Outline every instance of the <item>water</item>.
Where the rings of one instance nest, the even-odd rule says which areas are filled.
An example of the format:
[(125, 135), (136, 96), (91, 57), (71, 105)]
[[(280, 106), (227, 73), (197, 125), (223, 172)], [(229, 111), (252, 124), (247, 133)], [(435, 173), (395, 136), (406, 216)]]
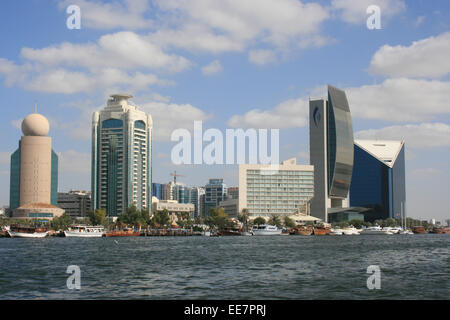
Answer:
[[(114, 238), (66, 238), (18, 239), (0, 238), (0, 299), (229, 299), (449, 299), (450, 271), (450, 235), (427, 235), (387, 236), (380, 235), (364, 236), (290, 236), (256, 237), (144, 237)], [(368, 290), (366, 284), (368, 276), (366, 272), (369, 265), (378, 265), (381, 270), (381, 290)], [(69, 265), (78, 265), (81, 270), (81, 290), (68, 290), (66, 283), (69, 274), (65, 272)]]

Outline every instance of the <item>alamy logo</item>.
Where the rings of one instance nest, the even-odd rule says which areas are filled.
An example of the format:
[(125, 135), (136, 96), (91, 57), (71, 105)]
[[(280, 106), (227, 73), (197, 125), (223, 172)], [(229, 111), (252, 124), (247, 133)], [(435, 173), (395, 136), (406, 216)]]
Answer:
[(366, 9), (366, 13), (371, 15), (367, 18), (366, 24), (368, 29), (371, 30), (377, 29), (381, 29), (381, 10), (379, 6), (375, 5), (371, 5)]
[(66, 12), (66, 13), (71, 15), (67, 18), (66, 23), (67, 28), (71, 30), (76, 29), (81, 29), (81, 10), (79, 6), (75, 5), (71, 5), (67, 7)]
[[(225, 138), (222, 132), (218, 129), (210, 128), (203, 132), (202, 121), (194, 121), (194, 131), (193, 140), (189, 130), (180, 128), (173, 131), (171, 135), (171, 141), (178, 142), (172, 149), (171, 154), (172, 163), (177, 164), (205, 164), (209, 165), (218, 164), (265, 164), (270, 165), (270, 170), (277, 170), (279, 163), (279, 129), (248, 129), (244, 131), (243, 129), (226, 129)], [(207, 146), (203, 147), (203, 142), (208, 142)], [(270, 155), (268, 154), (269, 148), (269, 138), (270, 140)]]
[(381, 289), (381, 271), (379, 266), (377, 265), (369, 265), (367, 269), (367, 273), (372, 275), (368, 277), (367, 282), (367, 288), (370, 290), (377, 289)]
[(67, 288), (71, 290), (75, 289), (80, 290), (81, 288), (81, 274), (80, 267), (76, 265), (71, 265), (67, 267), (66, 273), (71, 274), (68, 278), (66, 282)]

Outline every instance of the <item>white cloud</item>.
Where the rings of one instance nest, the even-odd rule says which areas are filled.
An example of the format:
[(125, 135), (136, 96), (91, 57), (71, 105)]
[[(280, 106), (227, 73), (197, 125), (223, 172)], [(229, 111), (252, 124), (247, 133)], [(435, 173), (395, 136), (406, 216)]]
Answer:
[(181, 56), (165, 54), (159, 46), (151, 42), (148, 37), (142, 36), (132, 32), (124, 31), (119, 33), (108, 34), (101, 37), (96, 44), (89, 43), (85, 44), (74, 44), (66, 42), (61, 44), (40, 49), (24, 48), (21, 51), (22, 57), (33, 62), (37, 62), (46, 66), (56, 66), (60, 65), (69, 66), (84, 67), (90, 69), (106, 68), (131, 69), (141, 68), (152, 69), (162, 69), (176, 72), (181, 71), (190, 66), (190, 62)]
[(405, 122), (421, 122), (435, 119), (438, 115), (450, 113), (450, 109), (447, 102), (450, 101), (450, 82), (422, 80), (418, 80), (403, 78), (389, 79), (380, 84), (349, 88), (345, 89), (349, 102), (351, 112), (353, 117), (358, 118)]
[(263, 65), (276, 62), (277, 58), (275, 52), (272, 50), (259, 49), (257, 50), (250, 50), (248, 56), (249, 61), (252, 63), (259, 65)]
[(375, 74), (379, 74), (391, 77), (421, 77), (440, 78), (450, 73), (450, 31), (435, 37), (430, 37), (419, 41), (415, 41), (409, 46), (396, 46), (384, 45), (376, 52), (372, 58), (370, 65), (370, 71)]
[(175, 129), (182, 128), (186, 129), (192, 132), (194, 121), (205, 121), (212, 117), (200, 109), (190, 104), (180, 104), (160, 102), (156, 102), (142, 103), (137, 105), (141, 107), (140, 109), (151, 115), (153, 120), (153, 141), (170, 141), (171, 134)]
[(149, 7), (148, 0), (125, 0), (125, 5), (118, 1), (107, 2), (107, 3), (97, 1), (75, 0), (66, 0), (59, 3), (60, 9), (65, 9), (70, 5), (79, 5), (81, 12), (81, 28), (106, 29), (110, 29), (123, 28), (129, 30), (149, 28), (153, 25), (153, 21), (144, 17), (143, 14), (148, 11)]
[(219, 73), (223, 70), (223, 68), (219, 60), (214, 60), (216, 61), (213, 61), (209, 64), (201, 68), (203, 74), (207, 76), (210, 76)]
[(375, 129), (363, 130), (355, 133), (355, 138), (360, 139), (378, 139), (401, 140), (405, 140), (405, 146), (413, 148), (423, 148), (446, 147), (450, 147), (450, 126), (443, 123), (422, 123), (420, 124), (412, 124), (391, 126), (379, 129)]
[(353, 24), (361, 24), (365, 27), (365, 22), (369, 16), (366, 12), (367, 8), (371, 5), (376, 5), (380, 7), (381, 17), (381, 26), (383, 27), (384, 21), (389, 19), (398, 14), (406, 10), (406, 6), (404, 0), (360, 0), (356, 1), (352, 0), (333, 0), (331, 4), (331, 9), (336, 12), (339, 18), (346, 22)]
[(264, 110), (254, 109), (249, 111), (243, 115), (235, 115), (230, 118), (227, 123), (230, 127), (241, 128), (268, 128), (281, 129), (307, 126), (309, 108), (308, 105), (308, 100), (300, 98), (301, 99), (293, 99), (285, 101), (281, 103), (271, 110)]
[[(252, 42), (259, 41), (270, 44), (276, 47), (287, 47), (294, 41), (306, 35), (318, 33), (322, 22), (328, 18), (328, 11), (319, 4), (311, 3), (303, 3), (297, 0), (248, 0), (244, 1), (222, 0), (193, 0), (189, 1), (175, 0), (158, 0), (157, 3), (162, 11), (166, 13), (166, 20), (172, 21), (171, 27), (162, 28), (156, 34), (158, 40), (165, 45), (171, 45), (181, 47), (190, 50), (204, 50), (212, 52), (234, 51), (241, 50)], [(209, 36), (199, 38), (197, 34)]]

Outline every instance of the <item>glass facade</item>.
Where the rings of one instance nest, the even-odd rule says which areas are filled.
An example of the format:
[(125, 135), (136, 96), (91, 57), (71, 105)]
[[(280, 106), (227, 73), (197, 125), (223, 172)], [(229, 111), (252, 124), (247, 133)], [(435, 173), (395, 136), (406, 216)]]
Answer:
[(112, 95), (104, 109), (99, 112), (95, 112), (93, 116), (92, 143), (92, 204), (93, 209), (104, 208), (109, 216), (117, 216), (123, 213), (129, 206), (134, 205), (140, 210), (144, 208), (151, 210), (151, 197), (152, 193), (151, 174), (151, 147), (152, 121), (151, 117), (127, 100), (132, 96), (124, 95)]
[(373, 221), (377, 219), (400, 218), (402, 203), (406, 201), (405, 184), (405, 169), (404, 144), (401, 149), (393, 166), (391, 167), (384, 163), (362, 148), (355, 144), (354, 149), (354, 164), (352, 182), (350, 189), (350, 205), (353, 207), (361, 207), (370, 208), (371, 210), (365, 213), (365, 221)]
[(160, 200), (162, 200), (163, 194), (163, 185), (159, 183), (152, 183), (152, 196), (158, 198)]
[(247, 205), (250, 215), (263, 216), (270, 216), (274, 214), (293, 214), (297, 212), (299, 208), (312, 198), (314, 194), (314, 175), (313, 171), (288, 170), (280, 170), (275, 174), (270, 175), (262, 174), (260, 170), (256, 170), (248, 169), (246, 174), (247, 184)]
[(10, 210), (11, 212), (20, 206), (20, 141), (19, 143), (19, 148), (11, 155), (10, 184)]
[(328, 184), (329, 196), (341, 198), (347, 198), (352, 177), (353, 163), (353, 132), (351, 116), (349, 107), (345, 92), (329, 85), (328, 90), (328, 102), (327, 106), (328, 110), (327, 133), (328, 177)]
[(205, 187), (205, 199), (204, 204), (203, 215), (206, 216), (210, 214), (210, 210), (218, 206), (220, 202), (224, 200), (227, 193), (227, 189), (226, 184), (223, 183), (223, 179), (209, 179), (209, 183)]

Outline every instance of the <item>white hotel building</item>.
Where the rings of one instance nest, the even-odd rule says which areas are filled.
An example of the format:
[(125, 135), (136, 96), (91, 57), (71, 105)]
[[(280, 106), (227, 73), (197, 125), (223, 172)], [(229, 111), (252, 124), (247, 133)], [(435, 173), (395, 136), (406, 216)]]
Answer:
[(271, 169), (270, 165), (252, 164), (247, 164), (239, 165), (239, 199), (238, 212), (241, 212), (244, 208), (248, 209), (250, 218), (263, 217), (267, 218), (273, 215), (288, 216), (296, 214), (300, 212), (305, 213), (306, 208), (308, 201), (314, 196), (314, 167), (311, 165), (300, 165), (296, 164), (296, 159), (294, 158), (282, 162), (275, 170)]

